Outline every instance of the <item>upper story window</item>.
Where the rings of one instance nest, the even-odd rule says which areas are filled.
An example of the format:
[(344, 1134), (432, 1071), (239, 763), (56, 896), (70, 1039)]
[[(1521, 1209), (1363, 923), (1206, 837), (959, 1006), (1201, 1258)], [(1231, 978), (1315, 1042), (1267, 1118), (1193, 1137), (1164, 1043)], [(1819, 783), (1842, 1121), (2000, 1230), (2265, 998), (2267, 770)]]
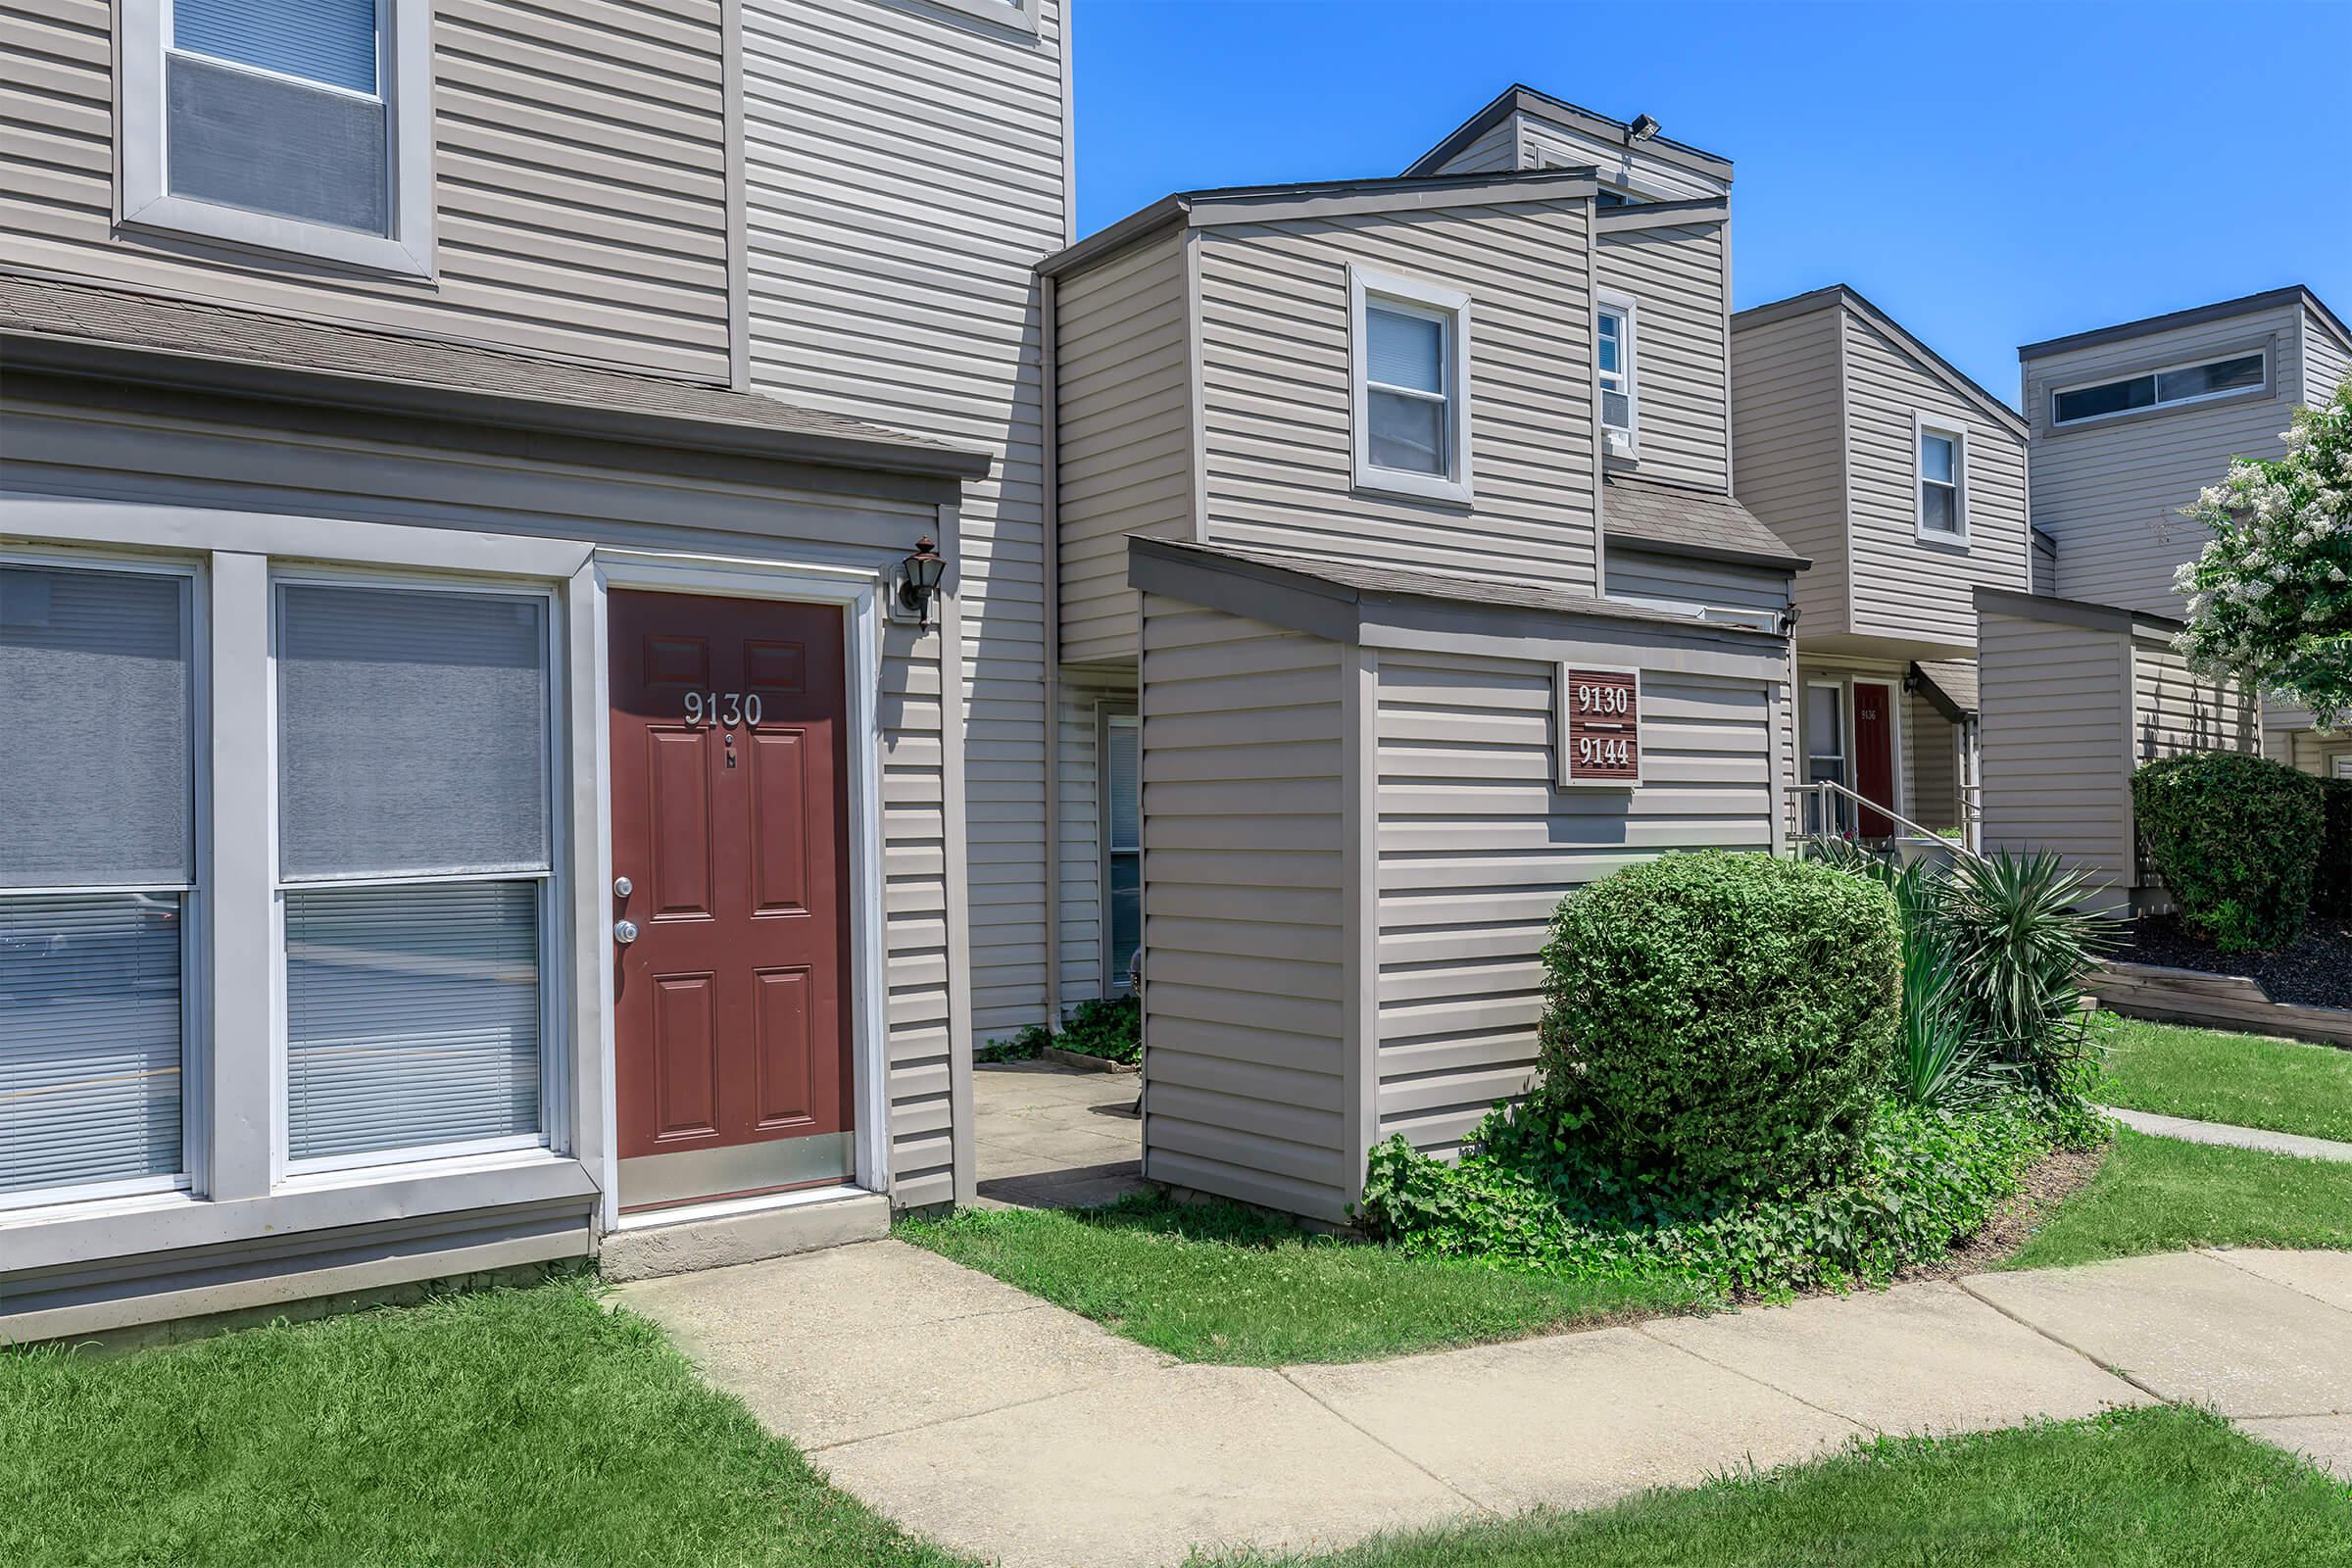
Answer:
[(1917, 531), (1922, 538), (1945, 541), (1966, 541), (1967, 531), (1966, 432), (1958, 427), (1934, 424), (1921, 416), (1916, 422)]
[(2052, 423), (2058, 425), (2079, 423), (2137, 410), (2199, 401), (2229, 393), (2259, 389), (2266, 384), (2265, 355), (2261, 351), (2158, 368), (2116, 379), (2060, 389), (2053, 393)]
[(1604, 291), (1598, 295), (1594, 325), (1596, 375), (1602, 426), (1611, 455), (1633, 457), (1639, 452), (1639, 417), (1636, 364), (1636, 306), (1632, 297)]
[(1470, 300), (1464, 292), (1351, 268), (1353, 482), (1358, 489), (1466, 503), (1471, 481), (1468, 432)]
[(431, 213), (428, 53), (429, 0), (124, 0), (122, 207), (124, 221), (375, 270), (429, 273)]

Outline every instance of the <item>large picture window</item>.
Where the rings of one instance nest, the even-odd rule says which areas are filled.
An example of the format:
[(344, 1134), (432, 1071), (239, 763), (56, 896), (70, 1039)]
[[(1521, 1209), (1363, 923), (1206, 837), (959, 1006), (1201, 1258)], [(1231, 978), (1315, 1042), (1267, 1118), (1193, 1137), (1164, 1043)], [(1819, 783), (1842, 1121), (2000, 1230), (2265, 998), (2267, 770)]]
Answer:
[(287, 1154), (295, 1163), (352, 1163), (545, 1143), (547, 999), (541, 976), (553, 861), (550, 749), (553, 700), (548, 601), (537, 595), (285, 580), (276, 589), (278, 858), (284, 931)]
[(110, 569), (0, 560), (0, 1205), (168, 1189), (187, 1185), (183, 1130), (189, 935), (197, 887), (194, 579), (182, 570)]

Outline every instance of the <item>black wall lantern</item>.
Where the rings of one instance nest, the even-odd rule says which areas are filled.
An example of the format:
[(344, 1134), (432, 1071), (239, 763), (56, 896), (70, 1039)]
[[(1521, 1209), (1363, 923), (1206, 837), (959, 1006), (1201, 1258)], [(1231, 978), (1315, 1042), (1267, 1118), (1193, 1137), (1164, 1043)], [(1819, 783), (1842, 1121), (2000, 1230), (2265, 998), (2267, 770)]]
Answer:
[(934, 540), (928, 536), (920, 537), (914, 551), (904, 560), (904, 574), (899, 587), (899, 598), (903, 607), (918, 617), (918, 629), (928, 629), (929, 610), (944, 575), (947, 562), (937, 551)]

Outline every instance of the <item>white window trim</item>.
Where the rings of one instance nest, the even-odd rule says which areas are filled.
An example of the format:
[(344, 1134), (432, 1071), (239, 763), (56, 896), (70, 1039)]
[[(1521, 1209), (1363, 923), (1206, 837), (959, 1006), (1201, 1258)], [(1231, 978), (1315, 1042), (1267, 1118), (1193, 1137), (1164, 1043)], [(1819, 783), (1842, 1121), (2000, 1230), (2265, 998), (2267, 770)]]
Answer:
[(187, 883), (5, 889), (0, 897), (24, 897), (44, 893), (176, 892), (181, 899), (180, 1165), (176, 1172), (0, 1195), (0, 1212), (60, 1206), (79, 1207), (118, 1200), (165, 1199), (201, 1192), (208, 1164), (211, 1118), (209, 1027), (210, 913), (204, 895), (211, 882), (211, 769), (206, 765), (211, 734), (210, 628), (206, 571), (200, 562), (107, 550), (36, 549), (0, 549), (0, 563), (77, 569), (150, 573), (179, 577), (188, 583), (185, 635), (190, 688), (189, 748), (192, 881)]
[(379, 80), (386, 112), (387, 200), (391, 233), (377, 236), (170, 194), (166, 172), (166, 62), (171, 0), (122, 0), (120, 9), (120, 215), (122, 224), (198, 236), (244, 248), (308, 257), (371, 271), (429, 277), (433, 274), (434, 233), (430, 0), (377, 0), (380, 32)]
[(1638, 303), (1632, 296), (1616, 290), (1596, 289), (1592, 322), (1593, 344), (1593, 395), (1596, 420), (1600, 417), (1600, 368), (1598, 361), (1598, 318), (1603, 311), (1620, 316), (1620, 354), (1623, 390), (1628, 402), (1629, 422), (1622, 430), (1600, 422), (1606, 456), (1631, 461), (1640, 461), (1640, 411), (1638, 328)]
[(1114, 852), (1109, 790), (1108, 738), (1113, 727), (1130, 726), (1137, 728), (1140, 765), (1140, 713), (1134, 701), (1107, 700), (1097, 703), (1097, 736), (1100, 854), (1099, 858), (1099, 943), (1101, 976), (1100, 995), (1108, 1000), (1130, 995), (1124, 956), (1111, 952), (1113, 869), (1114, 853), (1134, 853), (1141, 871), (1141, 820), (1139, 776), (1138, 843), (1134, 852)]
[[(560, 1154), (570, 1146), (571, 1040), (568, 1018), (571, 967), (565, 915), (570, 880), (563, 873), (570, 829), (568, 815), (565, 662), (569, 642), (559, 589), (541, 580), (516, 581), (434, 572), (305, 565), (274, 567), (270, 574), (269, 657), (263, 697), (265, 733), (269, 736), (267, 844), (270, 869), (270, 1030), (271, 1179), (273, 1188), (310, 1177), (505, 1156), (535, 1150)], [(542, 627), (549, 675), (547, 756), (549, 867), (541, 871), (286, 878), (279, 860), (279, 670), (285, 587), (327, 586), (535, 598), (546, 607)], [(431, 1145), (297, 1158), (291, 1154), (290, 1034), (285, 918), (288, 894), (324, 888), (530, 881), (538, 884), (540, 1126), (536, 1132)]]
[(920, 10), (924, 5), (934, 6), (1032, 35), (1039, 32), (1037, 9), (1040, 0), (920, 0), (907, 8)]
[[(2207, 352), (2191, 358), (2128, 370), (2110, 371), (2049, 387), (2048, 420), (2052, 430), (2070, 430), (2170, 410), (2233, 399), (2267, 397), (2273, 393), (2273, 358), (2268, 343), (2258, 343), (2224, 352)], [(2232, 388), (2181, 398), (2158, 399), (2148, 405), (2067, 419), (2058, 416), (2058, 398), (2065, 394), (2145, 378), (2159, 379), (2165, 374), (2250, 357), (2259, 357), (2262, 363), (2262, 379), (2253, 386)]]
[[(1966, 426), (1915, 411), (1912, 494), (1916, 536), (1922, 541), (1964, 551), (1969, 548), (1971, 537), (1970, 527), (1969, 440)], [(1932, 434), (1954, 442), (1955, 530), (1947, 531), (1932, 528), (1927, 523), (1924, 490), (1929, 481), (1924, 470), (1925, 439)]]
[[(1353, 488), (1358, 492), (1467, 505), (1474, 497), (1470, 440), (1472, 302), (1466, 291), (1350, 265), (1348, 271), (1350, 333), (1350, 412)], [(1368, 305), (1373, 301), (1446, 318), (1446, 437), (1448, 471), (1441, 476), (1381, 467), (1370, 462)]]

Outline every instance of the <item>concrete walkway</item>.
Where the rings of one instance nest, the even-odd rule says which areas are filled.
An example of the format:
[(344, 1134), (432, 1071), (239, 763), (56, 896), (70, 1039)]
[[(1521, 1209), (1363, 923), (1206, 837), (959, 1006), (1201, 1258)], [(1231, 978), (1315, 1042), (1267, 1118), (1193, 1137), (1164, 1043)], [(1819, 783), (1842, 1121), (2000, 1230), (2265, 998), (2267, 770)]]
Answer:
[(1141, 1188), (1140, 1122), (1133, 1111), (1140, 1080), (1135, 1074), (1081, 1071), (1042, 1062), (981, 1064), (974, 1072), (975, 1131), (979, 1206), (1070, 1207), (1102, 1204)]
[(2209, 1122), (2120, 1107), (2101, 1106), (2103, 1113), (2133, 1129), (2146, 1134), (2195, 1143), (2229, 1147), (2352, 1164), (2352, 1143)]
[(2167, 1399), (2202, 1403), (2352, 1478), (2352, 1253), (2200, 1251), (2050, 1271), (1987, 1275), (1699, 1319), (1674, 1319), (1353, 1365), (1251, 1369), (1180, 1364), (998, 1281), (904, 1244), (886, 1242), (623, 1287), (621, 1302), (663, 1323), (716, 1385), (742, 1396), (768, 1428), (799, 1443), (836, 1483), (922, 1535), (1010, 1568), (1133, 1568), (1180, 1563), (1194, 1545), (1327, 1550), (1377, 1532), (1548, 1506), (1589, 1507), (1650, 1486), (1690, 1485), (1735, 1465), (1775, 1466), (1826, 1453), (1860, 1433), (1957, 1433)]

